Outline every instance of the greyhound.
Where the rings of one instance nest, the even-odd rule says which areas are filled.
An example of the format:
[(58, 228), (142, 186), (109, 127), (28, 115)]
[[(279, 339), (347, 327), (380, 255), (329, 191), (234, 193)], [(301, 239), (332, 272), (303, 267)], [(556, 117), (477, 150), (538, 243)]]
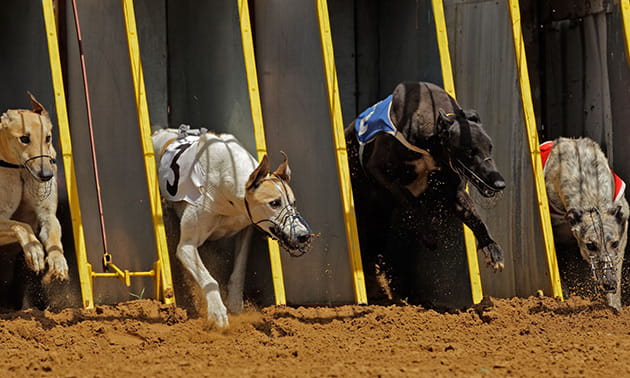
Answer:
[[(466, 181), (472, 183), (483, 196), (491, 197), (505, 188), (505, 182), (491, 158), (492, 141), (483, 128), (478, 114), (471, 110), (463, 110), (451, 96), (434, 84), (422, 82), (405, 82), (397, 85), (392, 95), (363, 112), (345, 130), (353, 189), (356, 200), (361, 245), (372, 248), (382, 231), (370, 225), (389, 218), (393, 208), (402, 209), (408, 218), (416, 220), (423, 210), (419, 205), (419, 198), (427, 189), (434, 187), (452, 212), (474, 232), (478, 242), (477, 249), (484, 254), (486, 263), (497, 272), (504, 268), (503, 251), (490, 235), (489, 231), (477, 213), (470, 196), (465, 190)], [(429, 231), (423, 229), (418, 235), (430, 248), (434, 246)]]
[[(297, 211), (294, 194), (289, 185), (291, 173), (286, 155), (284, 160), (274, 172), (270, 174), (269, 161), (265, 154), (259, 165), (248, 151), (230, 134), (219, 134), (180, 127), (180, 129), (163, 129), (155, 132), (152, 138), (158, 161), (160, 190), (162, 195), (172, 206), (180, 220), (180, 237), (176, 255), (205, 294), (208, 318), (222, 328), (229, 326), (227, 312), (240, 313), (243, 309), (243, 291), (248, 251), (253, 230), (249, 225), (255, 225), (268, 236), (279, 241), (280, 245), (292, 256), (301, 256), (310, 249), (311, 233), (310, 227)], [(234, 266), (228, 283), (227, 310), (221, 298), (218, 284), (203, 264), (197, 248), (207, 240), (216, 240), (237, 234)]]
[(597, 143), (589, 138), (572, 139), (568, 138), (559, 138), (554, 141), (547, 142), (541, 145), (541, 154), (555, 240), (564, 244), (577, 242), (582, 258), (590, 265), (593, 277), (599, 288), (605, 293), (608, 305), (621, 311), (621, 276), (623, 260), (627, 241), (628, 216), (629, 212), (628, 203), (624, 196), (625, 184), (609, 167), (607, 159)]
[(61, 241), (61, 227), (56, 215), (58, 200), (56, 175), (57, 169), (55, 160), (56, 152), (52, 144), (52, 123), (46, 110), (35, 98), (32, 94), (28, 92), (33, 110), (17, 109), (10, 109), (0, 116), (0, 245), (19, 243), (24, 253), (27, 266), (36, 273), (42, 273), (48, 265), (48, 272), (43, 276), (45, 282), (52, 279), (63, 280), (68, 279), (68, 268)]

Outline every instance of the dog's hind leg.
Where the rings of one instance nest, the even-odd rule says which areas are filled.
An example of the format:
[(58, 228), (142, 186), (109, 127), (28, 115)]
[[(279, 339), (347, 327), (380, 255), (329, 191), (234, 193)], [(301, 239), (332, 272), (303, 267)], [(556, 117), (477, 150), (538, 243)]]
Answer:
[(182, 216), (180, 226), (180, 239), (177, 249), (177, 257), (192, 276), (201, 289), (206, 300), (207, 310), (207, 315), (209, 319), (214, 318), (216, 325), (221, 328), (229, 327), (229, 323), (227, 314), (227, 310), (221, 299), (218, 282), (211, 275), (205, 266), (198, 252), (198, 248), (206, 239), (209, 233), (205, 230), (201, 229), (200, 225), (209, 224), (214, 220), (204, 216), (204, 219), (200, 219), (203, 215), (198, 214), (193, 206), (189, 206), (185, 210)]
[(34, 234), (30, 225), (21, 222), (10, 220), (0, 220), (0, 245), (3, 245), (18, 242), (21, 246), (24, 252), (25, 260), (28, 267), (36, 273), (43, 271), (45, 267), (44, 255), (44, 251), (41, 244)]
[(244, 283), (246, 274), (247, 262), (253, 231), (253, 227), (247, 227), (236, 236), (233, 271), (230, 276), (228, 284), (228, 290), (227, 305), (229, 312), (237, 314), (243, 312), (243, 297)]

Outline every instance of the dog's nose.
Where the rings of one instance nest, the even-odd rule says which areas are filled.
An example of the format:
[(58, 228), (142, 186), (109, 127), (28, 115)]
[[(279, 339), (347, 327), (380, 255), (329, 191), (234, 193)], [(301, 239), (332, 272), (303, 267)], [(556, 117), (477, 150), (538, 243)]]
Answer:
[(498, 190), (501, 190), (505, 189), (506, 185), (504, 181), (502, 180), (496, 180), (493, 184), (494, 188)]
[(43, 182), (46, 182), (52, 179), (54, 175), (52, 174), (54, 173), (46, 172), (41, 172), (38, 174), (38, 178)]
[(617, 284), (616, 285), (616, 280), (612, 279), (607, 279), (605, 278), (602, 282), (601, 284), (602, 288), (605, 292), (615, 292)]
[(309, 242), (311, 238), (311, 235), (307, 233), (298, 236), (297, 239), (300, 244), (303, 244)]

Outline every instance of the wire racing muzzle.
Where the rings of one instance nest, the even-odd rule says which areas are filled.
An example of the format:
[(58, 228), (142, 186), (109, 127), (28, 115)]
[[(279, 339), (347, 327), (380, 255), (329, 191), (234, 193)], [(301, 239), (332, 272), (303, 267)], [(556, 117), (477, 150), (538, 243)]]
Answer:
[[(45, 182), (50, 180), (54, 175), (54, 171), (52, 167), (56, 164), (56, 159), (49, 155), (38, 155), (28, 159), (23, 163), (23, 167), (30, 173), (32, 177), (41, 182)], [(47, 158), (50, 165), (49, 168), (45, 166), (46, 160)]]
[(466, 178), (484, 197), (489, 198), (494, 197), (500, 190), (494, 188), (494, 187), (487, 183), (472, 170), (466, 166), (464, 164), (461, 160), (455, 158), (454, 162), (454, 166), (458, 173)]
[[(302, 257), (310, 248), (310, 240), (313, 235), (310, 226), (294, 207), (290, 206), (293, 210), (289, 213), (280, 215), (281, 219), (281, 223), (279, 224), (269, 219), (265, 221), (272, 222), (273, 226), (270, 229), (271, 237), (279, 242), (286, 251), (293, 257)], [(296, 230), (296, 224), (300, 224), (306, 229), (307, 233), (298, 236)], [(280, 230), (286, 230), (288, 227), (289, 233), (284, 232)], [(289, 208), (288, 205), (285, 209)]]
[(604, 227), (600, 211), (596, 206), (594, 208), (587, 210), (591, 217), (591, 221), (595, 228), (599, 237), (600, 245), (604, 247), (602, 252), (598, 254), (588, 250), (587, 253), (593, 276), (600, 290), (605, 293), (614, 293), (617, 289), (617, 281), (622, 277), (617, 277), (617, 273), (615, 267), (617, 265), (619, 257), (615, 251), (609, 251), (605, 241)]
[[(299, 257), (304, 255), (310, 248), (310, 240), (313, 235), (310, 226), (293, 206), (285, 206), (280, 213), (278, 217), (280, 221), (279, 223), (273, 220), (268, 218), (252, 223), (263, 232), (273, 239), (278, 241), (281, 246), (293, 257)], [(308, 233), (298, 236), (296, 230), (296, 223), (305, 227)], [(265, 222), (272, 223), (268, 231), (261, 227), (260, 224)], [(307, 240), (299, 241), (303, 236)], [(289, 233), (284, 232), (284, 230), (289, 229)], [(297, 243), (292, 241), (297, 240)]]
[[(617, 287), (616, 282), (616, 271), (609, 256), (604, 260), (598, 259), (594, 256), (590, 256), (590, 264), (593, 275), (593, 278), (596, 282), (598, 287), (602, 292), (607, 293), (612, 293), (616, 292)], [(610, 277), (615, 277), (611, 281)]]

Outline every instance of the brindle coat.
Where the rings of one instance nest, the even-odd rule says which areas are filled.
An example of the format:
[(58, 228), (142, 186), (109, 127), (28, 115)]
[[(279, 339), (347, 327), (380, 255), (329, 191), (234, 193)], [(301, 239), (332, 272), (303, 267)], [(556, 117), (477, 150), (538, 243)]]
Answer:
[[(371, 142), (365, 145), (361, 154), (355, 128), (356, 119), (346, 128), (345, 133), (359, 226), (360, 239), (369, 275), (373, 258), (368, 250), (381, 250), (383, 228), (377, 225), (389, 219), (394, 207), (401, 210), (415, 222), (424, 209), (420, 208), (418, 198), (431, 186), (436, 187), (451, 212), (471, 229), (477, 238), (478, 250), (483, 253), (489, 266), (499, 271), (504, 267), (503, 251), (491, 236), (486, 226), (479, 216), (469, 195), (465, 190), (466, 180), (453, 168), (457, 159), (467, 166), (496, 192), (504, 189), (505, 183), (491, 158), (492, 143), (482, 126), (477, 112), (462, 110), (454, 99), (436, 85), (422, 82), (406, 82), (398, 85), (394, 90), (390, 114), (391, 121), (410, 144), (430, 152), (426, 154), (411, 151), (390, 134), (381, 133)], [(419, 241), (432, 246), (432, 231), (424, 229), (418, 232)]]
[(565, 214), (564, 219), (560, 217), (552, 217), (554, 234), (558, 243), (577, 242), (583, 259), (590, 264), (598, 285), (606, 292), (607, 302), (612, 308), (621, 309), (621, 271), (627, 239), (628, 217), (629, 212), (628, 203), (624, 196), (614, 203), (613, 199), (615, 188), (612, 174), (605, 156), (596, 142), (587, 138), (572, 139), (560, 138), (555, 141), (545, 166), (545, 178), (547, 192), (551, 208)]

